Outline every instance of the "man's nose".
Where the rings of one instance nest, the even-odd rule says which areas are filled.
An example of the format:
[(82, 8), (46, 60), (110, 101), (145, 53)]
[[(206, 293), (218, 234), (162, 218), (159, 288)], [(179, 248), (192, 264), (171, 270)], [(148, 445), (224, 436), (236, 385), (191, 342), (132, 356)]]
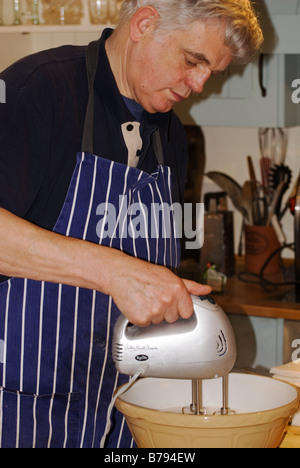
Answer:
[(211, 76), (212, 73), (210, 69), (202, 67), (201, 68), (192, 70), (186, 80), (186, 83), (195, 93), (200, 94), (203, 92), (205, 83), (206, 83)]

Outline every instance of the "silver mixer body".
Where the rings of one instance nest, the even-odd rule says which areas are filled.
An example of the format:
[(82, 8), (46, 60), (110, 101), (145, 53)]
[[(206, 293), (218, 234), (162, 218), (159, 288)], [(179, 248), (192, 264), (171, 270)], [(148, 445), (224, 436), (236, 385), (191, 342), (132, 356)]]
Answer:
[(143, 376), (161, 378), (201, 380), (212, 379), (227, 376), (233, 368), (236, 361), (236, 339), (231, 325), (227, 316), (213, 298), (205, 296), (192, 296), (194, 307), (194, 314), (189, 320), (180, 319), (172, 324), (164, 323), (143, 328), (131, 325), (124, 316), (120, 317), (115, 327), (113, 342), (113, 358), (117, 369), (121, 374), (133, 375), (142, 370)]

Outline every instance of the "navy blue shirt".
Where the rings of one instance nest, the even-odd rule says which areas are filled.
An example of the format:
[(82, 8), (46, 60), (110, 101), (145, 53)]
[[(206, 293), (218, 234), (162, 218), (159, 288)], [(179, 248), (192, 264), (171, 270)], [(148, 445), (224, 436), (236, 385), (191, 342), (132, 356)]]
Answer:
[(144, 110), (140, 104), (133, 100), (124, 96), (122, 96), (125, 103), (127, 107), (131, 113), (139, 123), (140, 121), (141, 123), (144, 112)]
[[(0, 78), (6, 82), (6, 104), (0, 104), (0, 206), (17, 215), (45, 229), (52, 230), (58, 218), (63, 205), (76, 163), (76, 155), (81, 149), (84, 122), (88, 98), (88, 88), (86, 68), (86, 46), (64, 46), (35, 54), (20, 60), (0, 74)], [(119, 92), (105, 50), (105, 40), (113, 32), (107, 28), (102, 35), (99, 50), (99, 62), (95, 82), (94, 154), (127, 165), (128, 152), (122, 135), (121, 126), (124, 122), (133, 121), (139, 118), (132, 115)], [(161, 134), (165, 164), (171, 167), (172, 175), (174, 201), (182, 202), (187, 162), (187, 145), (185, 132), (177, 116), (172, 112), (165, 114), (151, 114), (144, 112), (140, 115), (143, 146), (139, 161), (138, 168), (151, 173), (158, 165), (152, 145), (151, 135), (158, 127)]]

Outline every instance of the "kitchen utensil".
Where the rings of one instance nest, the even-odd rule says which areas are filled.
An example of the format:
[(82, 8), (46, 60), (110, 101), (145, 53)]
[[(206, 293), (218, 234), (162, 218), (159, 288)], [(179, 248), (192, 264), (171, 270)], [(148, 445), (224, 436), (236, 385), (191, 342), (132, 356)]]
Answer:
[(205, 213), (204, 226), (204, 235), (205, 241), (200, 253), (200, 258), (197, 260), (200, 261), (200, 266), (204, 268), (208, 264), (214, 264), (218, 266), (222, 272), (228, 277), (232, 277), (235, 273), (234, 239), (234, 219), (232, 211), (223, 211), (218, 212), (209, 212)]
[(281, 212), (279, 216), (279, 222), (283, 218), (286, 212), (286, 211), (290, 209), (292, 212), (293, 215), (294, 213), (291, 208), (295, 204), (295, 200), (297, 191), (297, 189), (300, 179), (300, 173), (299, 176), (295, 183), (288, 199), (283, 210)]
[(260, 164), (261, 168), (262, 184), (266, 193), (268, 193), (269, 185), (268, 183), (269, 179), (269, 174), (271, 166), (271, 162), (269, 158), (261, 158)]
[(266, 225), (269, 226), (270, 226), (273, 217), (276, 213), (276, 210), (277, 206), (280, 201), (281, 195), (283, 191), (285, 184), (285, 182), (283, 181), (279, 183), (279, 184), (274, 192), (274, 193), (271, 204), (270, 203), (269, 208), (268, 219)]
[[(172, 324), (164, 323), (143, 328), (131, 325), (125, 317), (121, 316), (117, 322), (114, 330), (113, 345), (113, 357), (117, 369), (121, 374), (133, 375), (140, 371), (146, 376), (162, 378), (181, 379), (190, 379), (194, 382), (192, 386), (193, 391), (200, 386), (197, 381), (204, 379), (212, 379), (220, 377), (224, 378), (224, 402), (228, 397), (226, 390), (226, 380), (236, 361), (236, 341), (232, 327), (226, 315), (211, 297), (201, 296), (192, 296), (194, 307), (194, 314), (189, 320), (180, 319)], [(199, 413), (198, 403), (193, 399), (201, 400), (192, 390), (192, 408)], [(222, 411), (226, 413), (226, 407)]]
[(277, 215), (274, 215), (271, 220), (271, 223), (276, 233), (279, 243), (283, 246), (287, 243), (287, 239), (285, 234), (279, 221)]
[(265, 192), (268, 192), (268, 184), (269, 172), (271, 165), (270, 152), (269, 133), (269, 129), (259, 129), (259, 138), (261, 157), (260, 164), (261, 172), (262, 184), (264, 188)]
[(281, 135), (281, 147), (280, 145), (281, 153), (281, 157), (279, 161), (280, 162), (275, 162), (278, 164), (284, 164), (286, 159), (287, 148), (288, 142), (288, 137), (286, 131), (282, 130), (284, 129), (279, 129), (279, 131)]
[(269, 176), (271, 168), (277, 165), (283, 165), (285, 161), (286, 156), (287, 144), (287, 134), (283, 129), (279, 128), (266, 128), (262, 129), (259, 129), (259, 139), (261, 155), (261, 159), (260, 164), (261, 168), (262, 184), (265, 190), (265, 193), (268, 193), (269, 187)]
[(256, 190), (257, 186), (258, 183), (254, 166), (253, 160), (251, 156), (248, 156), (247, 159), (248, 168), (249, 174), (253, 189), (253, 193)]
[(204, 195), (204, 199), (205, 211), (208, 212), (212, 213), (216, 213), (219, 211), (226, 211), (228, 210), (227, 201), (227, 193), (225, 192), (209, 192)]
[(277, 128), (279, 129), (272, 129), (272, 154), (271, 158), (272, 166), (277, 165), (275, 164), (280, 165), (284, 164), (286, 158), (287, 142), (287, 135), (285, 131), (281, 128)]
[(244, 208), (247, 212), (247, 216), (248, 224), (252, 225), (254, 224), (253, 213), (253, 203), (255, 192), (252, 181), (246, 181), (243, 186), (242, 191), (242, 200)]
[(244, 206), (244, 202), (242, 194), (243, 189), (236, 181), (229, 176), (223, 173), (215, 171), (211, 171), (205, 175), (212, 180), (223, 190), (227, 193), (233, 204), (237, 210), (241, 213), (243, 218), (242, 223), (239, 244), (238, 252), (239, 256), (242, 256), (243, 244), (243, 240), (244, 226), (249, 223), (249, 219), (248, 208)]
[(254, 225), (258, 226), (262, 226), (266, 225), (268, 217), (268, 201), (262, 189), (258, 186), (253, 198), (253, 215)]
[(280, 165), (276, 164), (270, 169), (269, 178), (269, 186), (275, 193), (280, 184), (283, 183), (275, 208), (274, 212), (279, 216), (281, 210), (283, 197), (289, 188), (292, 180), (292, 172), (289, 167), (282, 164)]
[(272, 166), (276, 164), (284, 164), (286, 156), (287, 144), (288, 140), (286, 131), (281, 128), (264, 128), (259, 130), (259, 140), (260, 144), (261, 156), (263, 158), (269, 159)]
[(206, 176), (215, 182), (221, 189), (225, 191), (231, 200), (236, 209), (240, 212), (247, 222), (249, 222), (248, 212), (245, 206), (242, 194), (243, 189), (236, 181), (229, 176), (223, 173), (215, 171), (212, 171), (206, 174)]

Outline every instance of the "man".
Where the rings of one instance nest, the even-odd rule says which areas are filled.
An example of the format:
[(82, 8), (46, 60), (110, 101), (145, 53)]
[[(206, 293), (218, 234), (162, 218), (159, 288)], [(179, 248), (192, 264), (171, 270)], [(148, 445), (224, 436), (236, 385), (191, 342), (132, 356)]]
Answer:
[[(88, 48), (68, 46), (40, 53), (20, 61), (1, 74), (7, 88), (6, 104), (1, 106), (0, 151), (0, 272), (2, 276), (0, 287), (0, 336), (5, 350), (0, 365), (1, 386), (0, 401), (0, 447), (98, 447), (104, 432), (106, 413), (114, 391), (119, 383), (110, 355), (110, 346), (113, 327), (120, 311), (133, 323), (141, 326), (175, 321), (180, 317), (187, 319), (194, 313), (190, 294), (207, 294), (211, 289), (179, 278), (171, 272), (180, 262), (173, 217), (168, 221), (172, 227), (169, 236), (163, 236), (164, 225), (155, 220), (156, 236), (150, 221), (146, 220), (146, 236), (135, 235), (132, 207), (136, 203), (149, 208), (155, 204), (182, 202), (187, 159), (184, 132), (172, 109), (175, 103), (187, 98), (194, 92), (201, 93), (206, 81), (214, 74), (224, 72), (232, 60), (246, 63), (262, 43), (262, 34), (249, 0), (172, 1), (168, 0), (124, 0), (120, 23), (115, 31), (105, 30), (99, 42), (91, 44)], [(109, 447), (126, 446), (128, 439), (122, 418), (117, 414), (115, 425), (107, 441)], [(118, 207), (112, 235), (106, 236), (108, 206)]]

